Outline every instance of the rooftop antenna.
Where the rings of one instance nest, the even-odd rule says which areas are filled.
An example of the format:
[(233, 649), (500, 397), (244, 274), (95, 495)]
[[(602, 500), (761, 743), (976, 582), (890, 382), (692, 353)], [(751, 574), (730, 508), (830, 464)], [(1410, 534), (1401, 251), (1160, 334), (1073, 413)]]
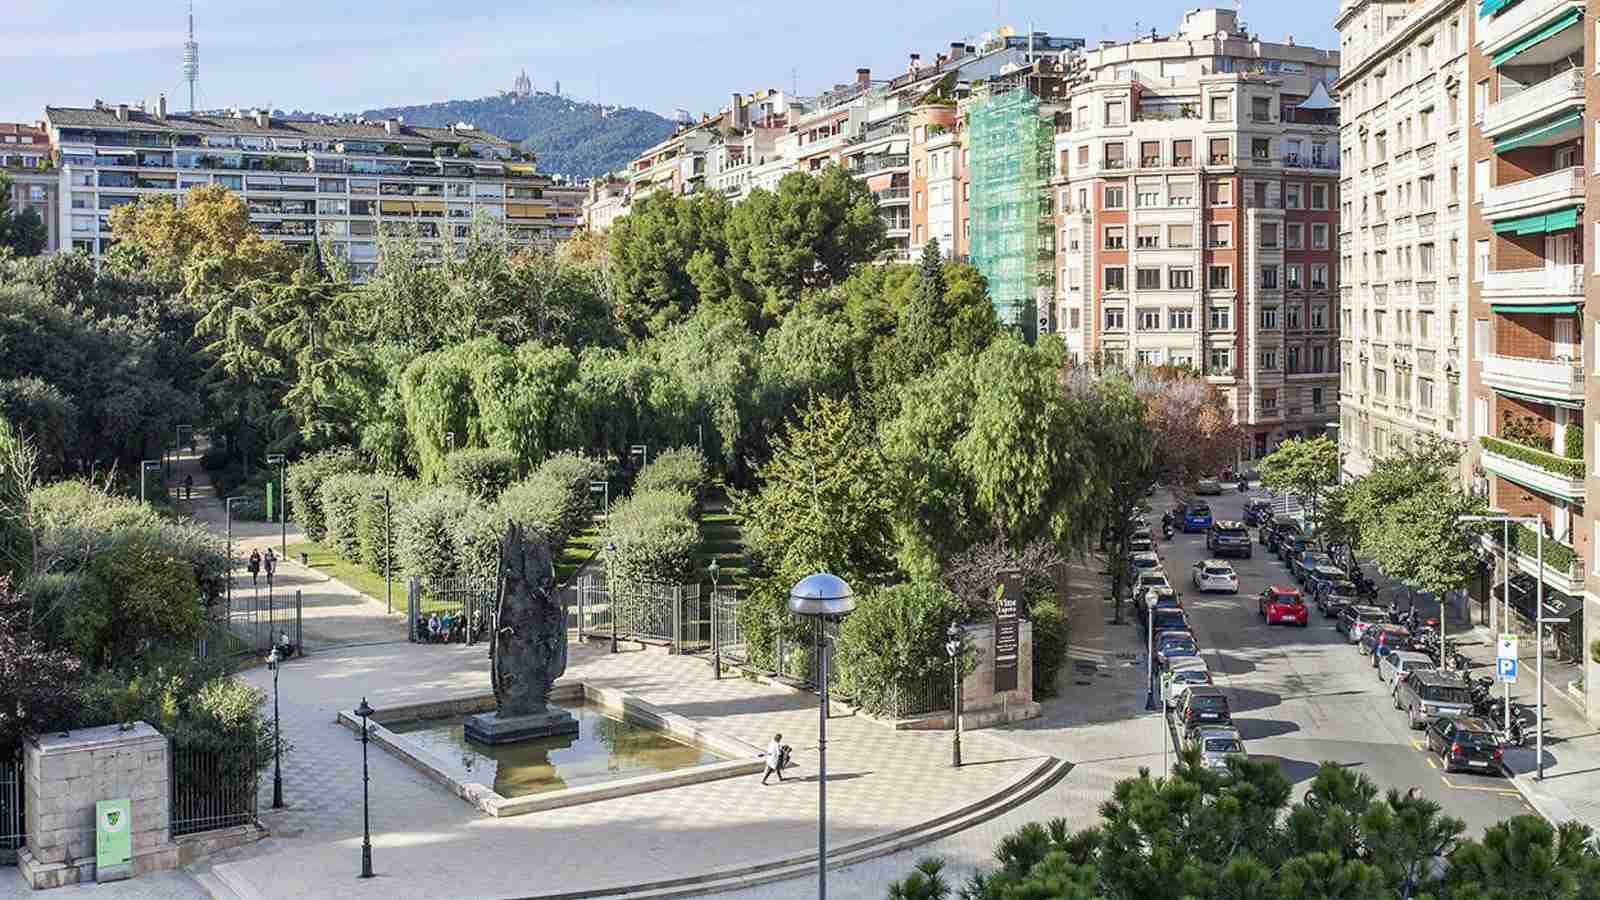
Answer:
[(188, 7), (188, 39), (184, 45), (182, 68), (184, 82), (188, 83), (189, 97), (189, 110), (192, 115), (195, 111), (196, 107), (195, 99), (199, 73), (198, 44), (195, 39), (193, 4), (190, 0)]
[(793, 96), (797, 97), (799, 96), (798, 85), (798, 69), (793, 67), (791, 71), (792, 81), (792, 90)]

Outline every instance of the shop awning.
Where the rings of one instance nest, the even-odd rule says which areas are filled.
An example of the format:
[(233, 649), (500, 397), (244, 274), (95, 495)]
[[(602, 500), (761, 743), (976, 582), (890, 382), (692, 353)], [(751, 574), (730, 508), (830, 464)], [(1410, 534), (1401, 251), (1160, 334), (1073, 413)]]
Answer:
[(1573, 113), (1567, 116), (1550, 123), (1539, 125), (1509, 137), (1497, 140), (1494, 147), (1495, 152), (1500, 153), (1559, 137), (1564, 131), (1572, 130), (1577, 137), (1582, 131), (1581, 121), (1582, 113)]
[(1493, 223), (1492, 228), (1495, 233), (1502, 234), (1530, 235), (1573, 228), (1577, 226), (1577, 208), (1573, 207), (1565, 210), (1522, 217)]
[(412, 215), (414, 212), (414, 204), (409, 201), (382, 201), (380, 205), (381, 212), (385, 214)]
[(1549, 314), (1577, 314), (1579, 305), (1571, 303), (1561, 303), (1559, 304), (1531, 304), (1527, 305), (1511, 304), (1491, 304), (1491, 311), (1500, 314), (1532, 313)]
[(1480, 18), (1486, 18), (1493, 15), (1517, 2), (1517, 0), (1483, 0), (1480, 4), (1479, 15)]
[(892, 186), (894, 175), (890, 173), (869, 176), (866, 181), (866, 185), (869, 190), (875, 192), (888, 189)]
[(1508, 62), (1518, 55), (1579, 22), (1582, 16), (1582, 9), (1570, 9), (1542, 28), (1496, 54), (1491, 59), (1491, 65), (1497, 67)]

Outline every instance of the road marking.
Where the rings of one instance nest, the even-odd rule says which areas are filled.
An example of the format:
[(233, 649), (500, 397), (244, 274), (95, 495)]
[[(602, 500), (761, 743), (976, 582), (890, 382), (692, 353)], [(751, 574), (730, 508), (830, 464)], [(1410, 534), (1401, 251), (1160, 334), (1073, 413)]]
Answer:
[(1431, 756), (1425, 757), (1427, 763), (1431, 768), (1438, 769), (1437, 763), (1433, 760)]
[(1454, 789), (1461, 790), (1473, 791), (1520, 797), (1520, 792), (1513, 789), (1496, 788), (1459, 784), (1453, 782), (1447, 777), (1441, 775), (1441, 780), (1448, 786)]

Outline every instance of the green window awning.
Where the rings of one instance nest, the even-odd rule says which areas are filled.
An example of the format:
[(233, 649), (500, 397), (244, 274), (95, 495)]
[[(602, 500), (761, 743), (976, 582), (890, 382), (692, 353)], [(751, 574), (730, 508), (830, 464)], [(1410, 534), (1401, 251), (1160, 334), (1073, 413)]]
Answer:
[(1570, 130), (1574, 132), (1574, 136), (1581, 133), (1582, 128), (1581, 123), (1582, 113), (1573, 113), (1560, 119), (1533, 127), (1508, 137), (1497, 140), (1494, 147), (1496, 153), (1504, 152), (1560, 136), (1564, 132)]
[(1579, 305), (1571, 303), (1561, 304), (1491, 304), (1491, 311), (1498, 314), (1536, 313), (1543, 314), (1577, 314)]
[(1491, 60), (1491, 65), (1495, 67), (1501, 66), (1523, 52), (1578, 23), (1582, 17), (1582, 9), (1570, 9), (1539, 30), (1525, 37), (1509, 47), (1495, 54)]
[(1573, 228), (1577, 226), (1577, 208), (1573, 207), (1568, 209), (1522, 217), (1494, 223), (1491, 227), (1495, 233), (1503, 234), (1529, 235)]
[(1479, 18), (1486, 18), (1495, 14), (1517, 2), (1517, 0), (1482, 0), (1480, 5)]

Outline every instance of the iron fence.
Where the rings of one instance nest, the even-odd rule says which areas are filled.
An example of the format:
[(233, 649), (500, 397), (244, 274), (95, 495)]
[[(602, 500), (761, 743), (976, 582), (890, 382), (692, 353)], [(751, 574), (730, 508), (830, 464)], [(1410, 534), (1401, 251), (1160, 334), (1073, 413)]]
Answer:
[(170, 813), (170, 830), (173, 837), (252, 824), (257, 821), (258, 761), (253, 748), (230, 750), (179, 749), (174, 747), (169, 755), (171, 808)]
[(495, 578), (475, 576), (413, 577), (408, 580), (407, 599), (408, 640), (418, 643), (462, 642), (470, 644), (486, 639), (495, 610), (496, 582)]
[(582, 635), (610, 636), (614, 628), (618, 639), (667, 644), (676, 652), (697, 653), (708, 651), (711, 645), (711, 601), (700, 584), (680, 585), (660, 583), (640, 583), (614, 588), (599, 578), (587, 575), (576, 585), (575, 605), (568, 608), (569, 623)]
[(914, 679), (895, 685), (890, 692), (887, 713), (894, 718), (905, 718), (951, 709), (952, 681), (949, 672), (933, 672), (920, 679)]
[(0, 863), (15, 864), (17, 852), (25, 845), (26, 835), (22, 760), (21, 747), (0, 754)]
[(295, 648), (303, 647), (303, 598), (300, 590), (277, 590), (264, 579), (257, 586), (237, 589), (220, 605), (221, 627), (201, 640), (198, 653), (202, 657), (266, 654), (284, 635)]

